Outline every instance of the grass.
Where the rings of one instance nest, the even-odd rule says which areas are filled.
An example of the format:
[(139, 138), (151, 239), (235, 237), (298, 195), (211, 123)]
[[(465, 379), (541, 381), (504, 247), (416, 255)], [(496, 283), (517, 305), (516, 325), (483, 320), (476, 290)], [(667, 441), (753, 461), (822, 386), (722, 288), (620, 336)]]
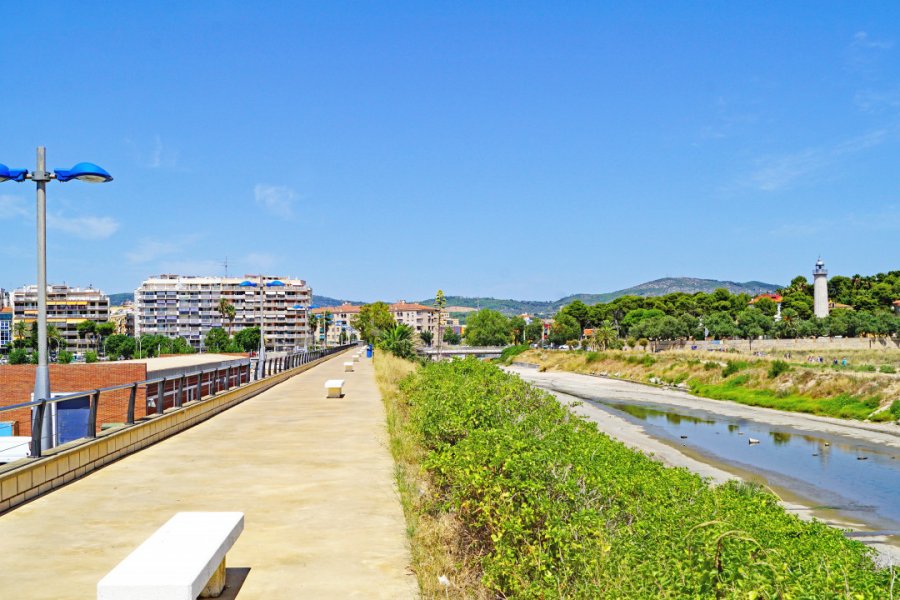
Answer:
[[(887, 421), (893, 418), (887, 406), (900, 395), (900, 382), (891, 363), (895, 360), (894, 350), (882, 350), (874, 364), (881, 364), (879, 368), (866, 364), (851, 364), (836, 368), (829, 364), (805, 363), (805, 356), (794, 356), (792, 362), (779, 353), (770, 357), (746, 357), (736, 358), (732, 355), (710, 355), (684, 351), (669, 351), (653, 354), (637, 351), (577, 352), (562, 353), (532, 350), (521, 355), (518, 360), (537, 364), (541, 370), (557, 370), (603, 375), (644, 383), (661, 381), (672, 386), (687, 381), (693, 393), (707, 398), (733, 401), (749, 405), (849, 419)], [(847, 358), (854, 361), (863, 356), (874, 358), (868, 350)]]
[[(396, 465), (395, 477), (406, 522), (412, 557), (412, 567), (417, 576), (422, 598), (488, 598), (489, 595), (482, 584), (480, 567), (467, 555), (465, 544), (466, 537), (461, 524), (454, 515), (432, 510), (427, 501), (432, 484), (430, 476), (422, 465), (424, 453), (417, 435), (406, 426), (409, 408), (401, 396), (399, 382), (417, 369), (415, 363), (398, 358), (388, 353), (376, 351), (374, 361), (376, 378), (386, 411), (386, 421), (390, 442), (390, 449)], [(452, 583), (449, 587), (442, 585), (438, 579), (443, 576)]]

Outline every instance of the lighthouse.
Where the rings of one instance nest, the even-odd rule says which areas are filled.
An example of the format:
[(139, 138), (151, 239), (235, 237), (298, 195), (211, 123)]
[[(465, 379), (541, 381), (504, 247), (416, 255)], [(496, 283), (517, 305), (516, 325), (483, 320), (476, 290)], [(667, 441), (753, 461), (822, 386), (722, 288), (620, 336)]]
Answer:
[(815, 264), (813, 275), (814, 280), (813, 284), (814, 298), (814, 313), (817, 318), (823, 318), (827, 317), (829, 313), (827, 281), (827, 271), (824, 267), (824, 263), (820, 257)]

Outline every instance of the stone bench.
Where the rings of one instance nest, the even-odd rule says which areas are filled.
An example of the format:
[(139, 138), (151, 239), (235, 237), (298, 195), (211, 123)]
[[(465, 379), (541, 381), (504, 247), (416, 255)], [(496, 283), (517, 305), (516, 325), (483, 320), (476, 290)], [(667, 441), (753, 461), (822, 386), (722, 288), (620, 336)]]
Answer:
[(340, 398), (343, 396), (342, 389), (345, 380), (335, 379), (333, 380), (327, 380), (324, 385), (327, 391), (327, 398)]
[(344, 362), (344, 371), (347, 372), (353, 372), (354, 370), (354, 363), (352, 362)]
[(243, 530), (244, 516), (242, 512), (179, 512), (139, 546), (102, 579), (97, 586), (97, 600), (195, 600), (199, 598), (218, 597), (225, 587), (225, 556)]
[(32, 440), (30, 436), (0, 436), (0, 464), (13, 461), (30, 456), (30, 449)]

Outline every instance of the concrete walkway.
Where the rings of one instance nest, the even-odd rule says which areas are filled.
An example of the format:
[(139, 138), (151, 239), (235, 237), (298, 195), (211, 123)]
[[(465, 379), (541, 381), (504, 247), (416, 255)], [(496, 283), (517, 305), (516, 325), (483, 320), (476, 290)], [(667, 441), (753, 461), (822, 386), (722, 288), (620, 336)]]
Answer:
[[(228, 555), (229, 581), (242, 586), (235, 596), (240, 600), (259, 598), (414, 598), (419, 591), (412, 571), (403, 515), (393, 483), (394, 464), (387, 448), (383, 409), (370, 360), (362, 359), (354, 373), (342, 373), (348, 354), (342, 354), (200, 425), (131, 456), (0, 517), (0, 598), (40, 599), (95, 598), (97, 581), (177, 511), (243, 511), (246, 529)], [(346, 379), (344, 399), (325, 399), (324, 380), (334, 378)]]

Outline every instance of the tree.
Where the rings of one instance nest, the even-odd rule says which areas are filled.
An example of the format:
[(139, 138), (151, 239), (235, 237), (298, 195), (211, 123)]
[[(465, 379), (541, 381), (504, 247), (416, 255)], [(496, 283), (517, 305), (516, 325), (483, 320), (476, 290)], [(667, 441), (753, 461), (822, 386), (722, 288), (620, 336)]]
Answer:
[(509, 319), (509, 325), (513, 343), (519, 343), (520, 341), (524, 342), (524, 332), (526, 325), (525, 321), (522, 317), (514, 316)]
[(228, 347), (229, 337), (225, 330), (220, 327), (214, 327), (207, 332), (206, 331), (206, 336), (203, 340), (203, 344), (206, 348), (207, 352), (224, 352), (227, 345)]
[(430, 347), (433, 340), (433, 336), (432, 332), (426, 330), (419, 333), (419, 337), (423, 344)]
[(591, 347), (598, 350), (605, 350), (611, 346), (618, 338), (616, 331), (609, 320), (604, 320), (600, 325), (594, 328), (590, 343)]
[(579, 322), (573, 317), (567, 314), (560, 312), (555, 316), (551, 326), (549, 339), (552, 344), (559, 345), (565, 344), (569, 341), (575, 339), (580, 339), (582, 332)]
[(383, 331), (378, 341), (379, 347), (399, 357), (408, 359), (414, 357), (413, 334), (413, 329), (409, 326), (405, 324), (395, 324), (394, 326)]
[(541, 319), (533, 318), (525, 327), (524, 332), (525, 340), (532, 343), (540, 341), (543, 336), (543, 330), (544, 324)]
[(136, 348), (136, 343), (133, 337), (122, 334), (113, 334), (106, 339), (105, 347), (107, 355), (114, 359), (123, 358), (130, 358), (134, 355)]
[(28, 362), (28, 354), (24, 348), (16, 348), (11, 351), (9, 355), (9, 364), (13, 365), (20, 364), (24, 364)]
[(236, 314), (236, 310), (234, 304), (229, 301), (225, 298), (221, 297), (217, 306), (216, 307), (217, 312), (219, 312), (223, 320), (228, 322), (228, 337), (231, 337), (233, 328), (233, 324)]
[(251, 352), (255, 351), (259, 348), (260, 342), (260, 328), (257, 326), (243, 329), (236, 334), (233, 339), (236, 345), (240, 349), (237, 351)]
[(353, 328), (360, 333), (361, 339), (370, 344), (375, 343), (384, 331), (393, 327), (396, 323), (394, 318), (387, 303), (379, 301), (369, 304), (363, 306), (358, 314), (351, 321)]
[(444, 342), (451, 345), (458, 345), (461, 341), (461, 337), (459, 333), (455, 332), (453, 328), (447, 327), (445, 329), (442, 337)]
[(29, 333), (29, 327), (27, 322), (19, 320), (15, 322), (13, 328), (14, 336), (16, 340), (23, 340), (28, 337)]
[(777, 311), (777, 303), (772, 299), (768, 297), (762, 297), (753, 305), (766, 316), (770, 317), (774, 317)]
[[(437, 325), (436, 329), (438, 332), (442, 331), (443, 315), (443, 311), (446, 306), (446, 298), (442, 290), (440, 288), (436, 294), (434, 305), (438, 311), (437, 320)], [(438, 339), (438, 357), (441, 358), (442, 342), (441, 336)], [(430, 346), (430, 339), (428, 343)]]
[(582, 329), (586, 328), (590, 322), (590, 311), (587, 305), (586, 305), (580, 300), (575, 300), (566, 306), (560, 311), (571, 316), (577, 320)]
[(768, 333), (774, 327), (774, 321), (758, 308), (746, 308), (738, 314), (737, 321), (737, 325), (739, 334), (748, 340), (751, 353), (753, 340)]
[(509, 320), (499, 312), (489, 309), (482, 309), (470, 315), (467, 319), (465, 338), (467, 343), (472, 346), (498, 346), (510, 344)]
[(710, 315), (704, 320), (704, 324), (710, 335), (715, 339), (726, 339), (736, 337), (739, 333), (738, 329), (733, 320), (730, 314), (724, 311), (718, 311)]
[(94, 321), (84, 320), (77, 324), (76, 328), (79, 338), (94, 341), (97, 337), (97, 325)]

